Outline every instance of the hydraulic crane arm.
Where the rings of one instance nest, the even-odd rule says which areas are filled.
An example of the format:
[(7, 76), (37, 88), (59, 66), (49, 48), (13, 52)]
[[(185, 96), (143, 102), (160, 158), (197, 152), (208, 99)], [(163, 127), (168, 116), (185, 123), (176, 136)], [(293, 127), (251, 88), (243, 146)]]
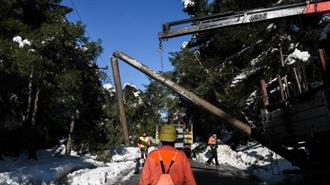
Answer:
[(184, 20), (171, 22), (163, 24), (163, 31), (158, 34), (159, 39), (166, 39), (179, 36), (191, 34), (208, 30), (227, 27), (258, 22), (283, 18), (287, 17), (304, 15), (321, 14), (330, 12), (330, 1), (306, 1), (306, 2), (294, 4), (275, 7), (260, 9), (256, 9), (247, 11), (239, 12), (230, 12), (208, 16), (197, 18), (188, 19)]

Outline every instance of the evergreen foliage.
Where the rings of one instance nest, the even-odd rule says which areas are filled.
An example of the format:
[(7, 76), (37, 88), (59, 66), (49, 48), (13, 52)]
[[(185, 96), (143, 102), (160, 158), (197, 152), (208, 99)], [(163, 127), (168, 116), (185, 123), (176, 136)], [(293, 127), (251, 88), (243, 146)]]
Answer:
[[(275, 78), (277, 74), (292, 74), (292, 69), (282, 69), (279, 49), (283, 50), (284, 57), (293, 52), (296, 48), (303, 51), (307, 51), (313, 56), (317, 56), (318, 41), (319, 35), (319, 17), (294, 17), (292, 18), (272, 21), (203, 32), (194, 34), (187, 47), (178, 52), (172, 54), (171, 61), (174, 67), (173, 78), (176, 82), (212, 103), (221, 108), (228, 113), (248, 123), (253, 127), (260, 123), (259, 113), (261, 106), (261, 102), (259, 92), (260, 80), (263, 79), (270, 81)], [(183, 10), (189, 15), (196, 18), (207, 15), (233, 11), (234, 12), (281, 5), (292, 3), (291, 1), (287, 1), (269, 0), (265, 1), (221, 0), (210, 1), (202, 0), (195, 0), (193, 4)], [(213, 132), (221, 133), (223, 128), (231, 129), (224, 125), (222, 121), (212, 116), (199, 108), (185, 104), (187, 108), (187, 113), (193, 121), (195, 130), (195, 135), (205, 136)], [(313, 61), (310, 67), (316, 69), (317, 67), (317, 61)], [(314, 80), (320, 78), (320, 74), (313, 76)], [(247, 103), (252, 96), (254, 104)], [(219, 127), (211, 126), (213, 125), (219, 125)]]
[(34, 150), (43, 147), (49, 147), (58, 144), (59, 140), (67, 137), (70, 126), (70, 118), (73, 114), (75, 119), (74, 136), (74, 142), (76, 146), (82, 149), (96, 150), (109, 140), (104, 133), (108, 130), (104, 124), (107, 115), (103, 108), (106, 96), (101, 83), (101, 78), (104, 74), (95, 63), (96, 58), (102, 51), (99, 41), (95, 42), (85, 36), (85, 29), (81, 22), (74, 23), (68, 22), (65, 17), (72, 9), (60, 5), (61, 0), (2, 0), (0, 4), (0, 78), (1, 85), (0, 96), (0, 110), (1, 150), (10, 154), (16, 153), (22, 149)]

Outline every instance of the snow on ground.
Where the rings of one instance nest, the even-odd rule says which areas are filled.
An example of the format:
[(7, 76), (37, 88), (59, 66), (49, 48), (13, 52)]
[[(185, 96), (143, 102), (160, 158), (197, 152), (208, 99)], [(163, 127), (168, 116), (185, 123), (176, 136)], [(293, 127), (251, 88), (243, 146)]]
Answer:
[(92, 156), (82, 156), (84, 157), (72, 156), (69, 157), (55, 156), (55, 152), (53, 148), (48, 150), (42, 150), (37, 152), (38, 157), (37, 161), (28, 160), (26, 155), (22, 155), (18, 158), (8, 158), (4, 161), (0, 161), (0, 185), (10, 185), (27, 184), (31, 183), (38, 184), (44, 183), (45, 184), (49, 184), (54, 182), (68, 173), (76, 169), (85, 168), (89, 168), (100, 165), (100, 163), (94, 160)]
[[(292, 177), (287, 177), (283, 174), (283, 170), (293, 170), (298, 168), (292, 166), (290, 162), (277, 155), (273, 152), (259, 144), (255, 143), (249, 143), (249, 146), (240, 148), (236, 151), (232, 150), (230, 146), (222, 144), (217, 148), (218, 154), (218, 159), (220, 164), (233, 166), (239, 169), (245, 170), (258, 177), (267, 184), (274, 184), (287, 182), (290, 178), (291, 182), (298, 179), (292, 179)], [(208, 159), (205, 154), (209, 148), (209, 146), (205, 151), (197, 155), (194, 159), (200, 162), (205, 163)], [(274, 164), (278, 163), (278, 166)]]
[(106, 164), (106, 166), (100, 167), (93, 169), (83, 169), (72, 173), (67, 176), (69, 184), (74, 185), (96, 185), (109, 184), (113, 184), (117, 181), (119, 176), (126, 172), (135, 168), (135, 163), (136, 159), (140, 157), (140, 153), (138, 148), (132, 147), (122, 148), (122, 151), (112, 157), (112, 162)]
[(134, 161), (127, 161), (123, 162), (113, 163), (109, 163), (104, 167), (100, 167), (93, 169), (84, 169), (76, 171), (72, 173), (67, 176), (69, 184), (72, 185), (95, 185), (110, 184), (114, 184), (119, 176), (125, 171), (130, 169), (134, 169), (135, 165)]
[(131, 148), (126, 148), (119, 153), (114, 155), (110, 163), (106, 163), (97, 161), (95, 156), (89, 155), (79, 156), (74, 153), (69, 157), (61, 156), (61, 150), (55, 149), (41, 150), (37, 152), (38, 160), (36, 161), (27, 160), (27, 155), (22, 155), (17, 158), (6, 158), (5, 161), (0, 161), (0, 185), (15, 185), (36, 184), (40, 184), (44, 185), (57, 183), (66, 177), (67, 181), (71, 184), (78, 184), (82, 185), (87, 184), (91, 185), (94, 184), (109, 184), (114, 183), (118, 175), (119, 175), (124, 171), (135, 167), (135, 160), (140, 156), (138, 149), (133, 147)]
[[(136, 161), (140, 154), (139, 149), (134, 147), (124, 147), (112, 157), (111, 162), (103, 162), (97, 161), (95, 156), (89, 155), (79, 156), (74, 153), (68, 157), (62, 156), (63, 148), (43, 150), (38, 152), (38, 161), (31, 161), (26, 159), (26, 155), (23, 155), (18, 158), (8, 158), (4, 161), (0, 161), (0, 185), (39, 184), (45, 185), (63, 182), (67, 182), (73, 185), (115, 184), (119, 178), (123, 178), (123, 174), (127, 178), (132, 175), (131, 171), (135, 168)], [(223, 144), (218, 146), (218, 154), (219, 162), (224, 165), (229, 165), (242, 170), (245, 170), (258, 177), (267, 184), (285, 183), (289, 179), (283, 174), (283, 170), (298, 169), (291, 165), (288, 161), (284, 159), (257, 143), (251, 142), (249, 145), (240, 147), (235, 151), (228, 146)], [(207, 160), (205, 154), (208, 149), (196, 155), (194, 160), (205, 163)], [(203, 143), (194, 143), (193, 148), (200, 146)], [(151, 147), (149, 152), (157, 148)], [(277, 161), (278, 166), (271, 164), (276, 164)]]

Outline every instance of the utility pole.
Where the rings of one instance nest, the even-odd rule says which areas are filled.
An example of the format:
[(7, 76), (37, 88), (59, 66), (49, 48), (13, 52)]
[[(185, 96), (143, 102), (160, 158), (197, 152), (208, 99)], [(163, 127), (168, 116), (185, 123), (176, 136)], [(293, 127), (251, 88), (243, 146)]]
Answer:
[(129, 146), (128, 130), (127, 125), (125, 111), (123, 101), (123, 96), (121, 84), (120, 75), (118, 67), (118, 60), (116, 57), (112, 56), (111, 59), (111, 61), (113, 73), (115, 84), (116, 93), (118, 102), (118, 106), (120, 118), (121, 125), (123, 129), (125, 144), (127, 146)]
[[(213, 114), (224, 120), (232, 126), (248, 136), (251, 136), (251, 128), (250, 126), (231, 116), (219, 108), (213, 105), (207, 101), (199, 97), (193, 93), (182, 87), (170, 80), (157, 73), (134, 59), (125, 54), (121, 52), (115, 52), (113, 55), (113, 61), (117, 62), (116, 58), (118, 58), (130, 65), (164, 85), (185, 98), (196, 105), (201, 107)], [(115, 75), (115, 69), (113, 72), (114, 72)]]

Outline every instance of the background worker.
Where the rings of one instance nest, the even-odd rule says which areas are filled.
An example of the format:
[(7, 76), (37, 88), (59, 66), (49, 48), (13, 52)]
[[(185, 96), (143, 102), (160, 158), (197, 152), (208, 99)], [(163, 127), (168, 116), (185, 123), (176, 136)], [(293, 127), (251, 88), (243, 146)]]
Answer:
[(148, 149), (151, 145), (151, 140), (147, 135), (145, 131), (139, 138), (138, 143), (138, 147), (140, 148), (141, 154), (141, 159), (143, 160), (143, 164), (146, 159), (148, 154)]
[(218, 166), (219, 166), (218, 158), (217, 153), (217, 146), (218, 148), (217, 142), (217, 138), (216, 134), (213, 134), (209, 137), (208, 142), (209, 147), (210, 145), (211, 151), (211, 157), (208, 159), (207, 164), (211, 164), (211, 163), (214, 157), (215, 161), (215, 165)]
[(158, 149), (153, 151), (149, 154), (142, 171), (140, 178), (139, 185), (156, 185), (160, 182), (167, 184), (184, 185), (196, 185), (195, 179), (194, 179), (188, 158), (186, 156), (181, 150), (177, 150), (174, 146), (177, 137), (176, 130), (172, 125), (166, 125), (161, 128), (159, 136), (162, 146)]
[(190, 157), (191, 159), (191, 147), (193, 143), (193, 135), (191, 130), (188, 129), (190, 128), (186, 128), (184, 134), (184, 146), (183, 150), (189, 159)]

